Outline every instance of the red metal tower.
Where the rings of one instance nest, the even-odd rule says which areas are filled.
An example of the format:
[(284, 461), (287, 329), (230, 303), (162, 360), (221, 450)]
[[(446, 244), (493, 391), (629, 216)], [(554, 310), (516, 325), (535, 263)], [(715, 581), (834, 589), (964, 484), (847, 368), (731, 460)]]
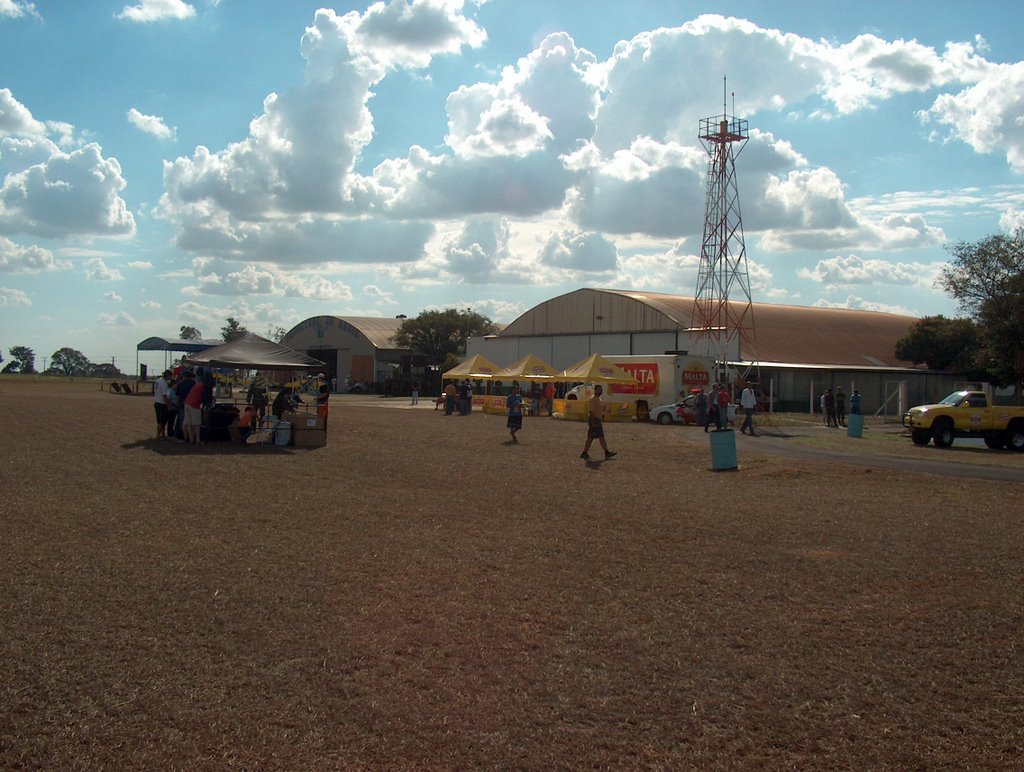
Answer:
[(739, 358), (740, 340), (752, 354), (755, 340), (752, 303), (736, 174), (735, 161), (748, 138), (747, 121), (727, 114), (723, 99), (723, 115), (701, 119), (699, 138), (708, 155), (706, 202), (701, 257), (690, 329), (706, 355), (713, 356), (720, 364)]

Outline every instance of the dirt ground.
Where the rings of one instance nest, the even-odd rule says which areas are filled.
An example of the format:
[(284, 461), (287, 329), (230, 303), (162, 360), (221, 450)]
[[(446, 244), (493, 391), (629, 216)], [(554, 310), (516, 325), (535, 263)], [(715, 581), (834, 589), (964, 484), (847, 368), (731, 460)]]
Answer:
[(740, 470), (715, 473), (700, 429), (612, 423), (606, 428), (616, 459), (587, 463), (579, 458), (585, 426), (527, 417), (519, 445), (509, 445), (501, 416), (450, 417), (400, 401), (335, 399), (325, 449), (208, 446), (195, 449), (155, 440), (151, 400), (100, 392), (94, 383), (52, 384), (0, 379), (0, 522), (0, 768), (336, 769), (341, 768), (1019, 768), (1024, 750), (1024, 668), (1021, 663), (1024, 484), (948, 477), (762, 452), (751, 438), (737, 437)]

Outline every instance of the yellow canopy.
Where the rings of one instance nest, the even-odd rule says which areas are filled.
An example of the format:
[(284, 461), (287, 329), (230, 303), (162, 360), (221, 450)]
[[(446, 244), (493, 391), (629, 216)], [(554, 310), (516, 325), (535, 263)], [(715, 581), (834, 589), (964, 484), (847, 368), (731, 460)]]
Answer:
[(561, 379), (567, 381), (575, 381), (593, 383), (611, 383), (634, 384), (639, 383), (634, 376), (598, 354), (594, 354), (566, 370), (561, 374)]
[(444, 373), (442, 378), (451, 379), (463, 378), (484, 379), (490, 379), (494, 377), (499, 368), (494, 364), (481, 355), (477, 354)]
[(512, 364), (495, 372), (493, 378), (503, 380), (545, 380), (549, 381), (562, 380), (562, 374), (557, 370), (533, 354), (529, 354)]

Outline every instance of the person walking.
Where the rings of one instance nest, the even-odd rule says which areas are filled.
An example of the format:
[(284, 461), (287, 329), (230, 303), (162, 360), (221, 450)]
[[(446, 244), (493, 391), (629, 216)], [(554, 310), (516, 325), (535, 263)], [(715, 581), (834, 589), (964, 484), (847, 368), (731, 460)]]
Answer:
[(321, 385), (315, 398), (315, 403), (317, 410), (317, 416), (323, 419), (324, 429), (326, 432), (330, 409), (329, 405), (330, 395), (330, 387), (326, 382)]
[(749, 428), (751, 436), (756, 436), (753, 423), (753, 414), (756, 407), (756, 395), (748, 382), (741, 394), (740, 404), (745, 413), (745, 417), (744, 422), (741, 428), (741, 432), (745, 434)]
[(594, 396), (588, 400), (588, 433), (584, 448), (579, 458), (590, 460), (589, 449), (594, 439), (598, 440), (607, 460), (613, 458), (617, 453), (608, 449), (603, 430), (603, 403), (601, 399), (603, 388), (599, 383), (595, 388)]
[(506, 401), (507, 409), (507, 427), (510, 432), (512, 444), (518, 444), (517, 433), (522, 427), (523, 413), (522, 396), (518, 385), (513, 385), (511, 392), (508, 396)]
[(445, 386), (443, 390), (445, 409), (445, 416), (452, 416), (456, 405), (456, 399), (457, 391), (455, 386), (452, 382), (448, 382)]

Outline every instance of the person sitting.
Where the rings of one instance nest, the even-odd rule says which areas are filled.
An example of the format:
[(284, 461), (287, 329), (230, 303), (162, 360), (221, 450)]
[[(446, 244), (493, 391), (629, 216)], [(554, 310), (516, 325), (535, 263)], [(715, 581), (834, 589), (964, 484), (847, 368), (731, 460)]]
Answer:
[(239, 443), (243, 443), (247, 442), (248, 438), (256, 428), (259, 422), (258, 411), (253, 405), (248, 405), (240, 416), (236, 416), (235, 420), (228, 427), (232, 442)]

